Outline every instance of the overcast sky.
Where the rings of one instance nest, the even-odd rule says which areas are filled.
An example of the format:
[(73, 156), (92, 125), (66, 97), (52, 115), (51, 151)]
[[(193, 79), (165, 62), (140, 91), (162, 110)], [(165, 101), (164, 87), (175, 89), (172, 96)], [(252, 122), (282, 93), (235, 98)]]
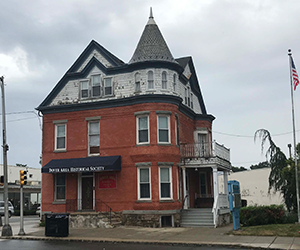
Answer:
[[(208, 113), (214, 115), (216, 119), (213, 124), (213, 136), (216, 141), (230, 148), (232, 165), (248, 167), (266, 159), (261, 153), (259, 142), (254, 143), (253, 135), (257, 129), (266, 128), (274, 135), (273, 139), (284, 152), (288, 154), (287, 144), (292, 142), (291, 93), (290, 87), (289, 64), (287, 50), (291, 47), (296, 67), (300, 68), (300, 1), (283, 0), (226, 0), (177, 0), (128, 0), (42, 1), (1, 0), (0, 5), (0, 74), (5, 77), (6, 110), (7, 116), (7, 141), (10, 147), (8, 154), (8, 164), (13, 165), (17, 163), (26, 164), (32, 167), (39, 167), (39, 157), (41, 153), (41, 130), (38, 117), (32, 112), (40, 104), (89, 43), (93, 39), (126, 63), (132, 56), (149, 16), (149, 10), (152, 5), (154, 17), (174, 57), (192, 56)], [(295, 91), (296, 129), (300, 129), (300, 89)], [(300, 132), (296, 135), (300, 142)], [(2, 164), (2, 152), (0, 158)]]

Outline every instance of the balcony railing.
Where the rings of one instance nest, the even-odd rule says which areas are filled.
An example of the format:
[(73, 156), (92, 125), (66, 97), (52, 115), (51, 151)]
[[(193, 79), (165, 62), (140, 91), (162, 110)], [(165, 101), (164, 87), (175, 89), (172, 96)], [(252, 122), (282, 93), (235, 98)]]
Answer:
[(211, 143), (188, 143), (180, 144), (180, 147), (181, 157), (186, 158), (205, 158), (218, 157), (229, 162), (230, 162), (230, 149), (229, 149), (222, 145), (214, 141)]

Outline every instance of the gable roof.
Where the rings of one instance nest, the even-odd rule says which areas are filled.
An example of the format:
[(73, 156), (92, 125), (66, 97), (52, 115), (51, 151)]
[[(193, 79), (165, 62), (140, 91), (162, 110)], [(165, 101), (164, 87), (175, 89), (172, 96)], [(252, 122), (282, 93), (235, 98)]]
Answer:
[(184, 57), (176, 59), (176, 60), (183, 69), (185, 69), (187, 65), (188, 66), (189, 66), (191, 73), (191, 77), (192, 78), (188, 79), (182, 74), (180, 76), (184, 83), (185, 82), (189, 81), (192, 91), (197, 97), (199, 101), (202, 112), (202, 113), (206, 115), (207, 113), (203, 97), (200, 89), (200, 85), (198, 81), (195, 69), (191, 55), (187, 57)]

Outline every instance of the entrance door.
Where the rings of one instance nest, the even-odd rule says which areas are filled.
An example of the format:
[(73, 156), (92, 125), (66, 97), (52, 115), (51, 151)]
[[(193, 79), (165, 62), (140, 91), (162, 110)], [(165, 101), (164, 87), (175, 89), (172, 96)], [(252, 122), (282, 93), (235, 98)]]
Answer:
[(90, 177), (82, 177), (82, 209), (85, 210), (93, 210), (93, 178), (92, 176)]

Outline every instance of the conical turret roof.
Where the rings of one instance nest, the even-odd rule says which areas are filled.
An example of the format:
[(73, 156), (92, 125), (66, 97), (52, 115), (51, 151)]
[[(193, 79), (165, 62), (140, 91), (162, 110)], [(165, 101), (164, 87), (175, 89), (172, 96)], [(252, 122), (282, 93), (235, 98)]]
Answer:
[(129, 64), (148, 61), (163, 61), (172, 62), (176, 63), (157, 25), (154, 20), (152, 13), (152, 7), (150, 10), (150, 16), (135, 51), (129, 63)]

